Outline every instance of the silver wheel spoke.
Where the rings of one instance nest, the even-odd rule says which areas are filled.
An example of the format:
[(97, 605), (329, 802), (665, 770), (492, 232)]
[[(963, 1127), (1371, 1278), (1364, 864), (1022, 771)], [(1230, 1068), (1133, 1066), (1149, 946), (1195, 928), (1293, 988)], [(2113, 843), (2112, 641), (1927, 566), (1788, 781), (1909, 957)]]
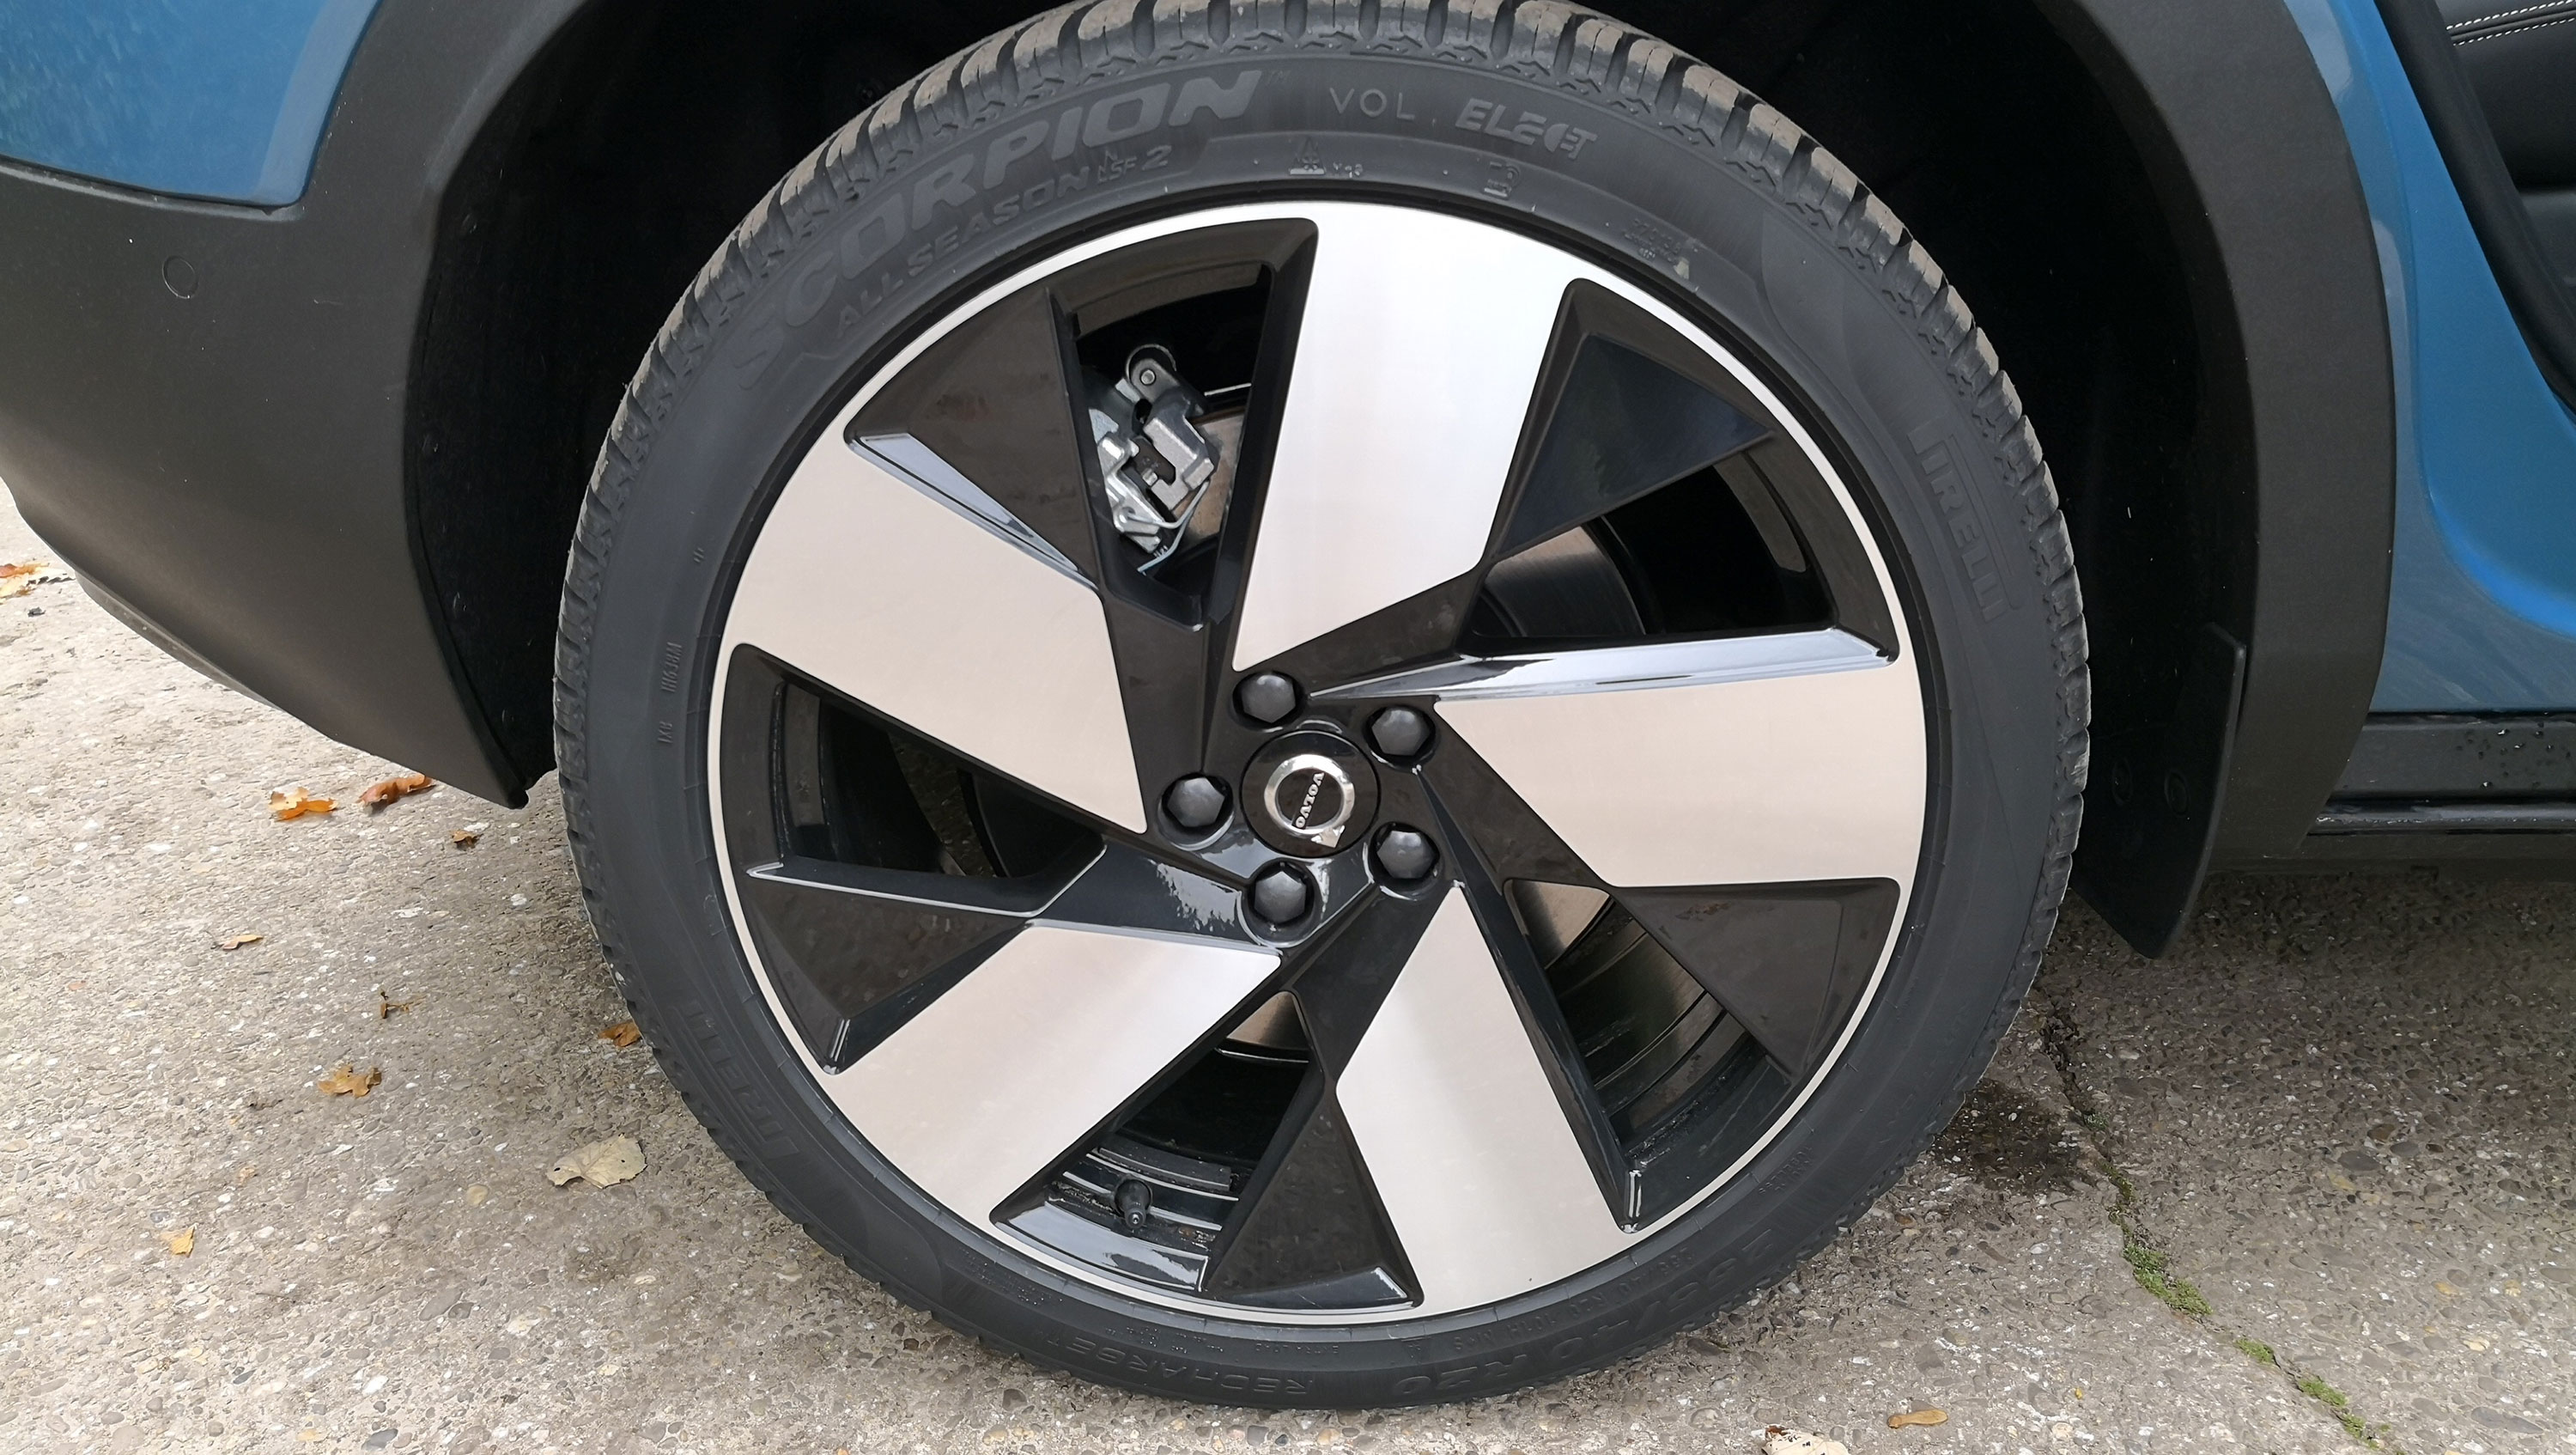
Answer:
[(1536, 242), (1438, 214), (1397, 209), (1318, 206), (1312, 213), (1320, 231), (1233, 650), (1234, 666), (1247, 667), (1474, 570), (1481, 563), (1565, 289), (1579, 269), (1568, 255)]
[(1462, 890), (1450, 892), (1373, 1019), (1337, 1086), (1343, 1110), (1391, 1223), (1418, 1280), (1426, 1312), (1471, 1306), (1522, 1293), (1616, 1252), (1625, 1242)]
[(1277, 956), (1249, 945), (1113, 933), (1040, 920), (1022, 931), (833, 1082), (833, 1098), (865, 1138), (926, 1193), (964, 1215), (981, 1220), (1051, 1168), (1220, 1022), (1272, 972)]
[(1620, 886), (1707, 885), (1874, 878), (1910, 883), (1921, 843), (1925, 794), (1925, 742), (1918, 678), (1911, 662), (1888, 662), (1854, 637), (1831, 631), (1595, 650), (1479, 663), (1367, 684), (1366, 689), (1435, 693), (1438, 714), (1606, 882)]
[(776, 504), (744, 570), (728, 633), (927, 737), (1108, 823), (1141, 832), (1145, 822), (1117, 674), (1100, 600), (1088, 586), (974, 510), (896, 473), (839, 440), (827, 439), (803, 460)]

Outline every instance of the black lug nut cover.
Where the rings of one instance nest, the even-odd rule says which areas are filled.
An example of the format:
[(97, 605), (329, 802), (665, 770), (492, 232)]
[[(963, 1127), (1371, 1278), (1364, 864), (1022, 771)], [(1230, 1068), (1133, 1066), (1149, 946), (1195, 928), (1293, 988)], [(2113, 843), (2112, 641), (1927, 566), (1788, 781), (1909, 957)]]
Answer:
[(1238, 705), (1247, 716), (1266, 724), (1275, 724), (1287, 718), (1297, 707), (1298, 691), (1293, 681), (1278, 672), (1263, 672), (1245, 679), (1238, 687), (1236, 697)]
[(1273, 924), (1287, 924), (1305, 915), (1313, 893), (1303, 876), (1282, 866), (1272, 866), (1254, 878), (1249, 891), (1251, 905), (1257, 915)]
[(1372, 742), (1386, 757), (1403, 760), (1419, 753), (1427, 744), (1431, 735), (1431, 724), (1426, 715), (1414, 708), (1398, 706), (1381, 711), (1370, 723), (1369, 734)]
[(1224, 816), (1226, 805), (1224, 789), (1214, 780), (1201, 774), (1179, 779), (1165, 794), (1164, 804), (1173, 821), (1189, 830), (1205, 829), (1215, 824)]
[(1438, 855), (1427, 835), (1413, 828), (1398, 825), (1389, 828), (1379, 837), (1374, 851), (1379, 867), (1392, 878), (1403, 881), (1417, 880), (1426, 876), (1435, 864)]

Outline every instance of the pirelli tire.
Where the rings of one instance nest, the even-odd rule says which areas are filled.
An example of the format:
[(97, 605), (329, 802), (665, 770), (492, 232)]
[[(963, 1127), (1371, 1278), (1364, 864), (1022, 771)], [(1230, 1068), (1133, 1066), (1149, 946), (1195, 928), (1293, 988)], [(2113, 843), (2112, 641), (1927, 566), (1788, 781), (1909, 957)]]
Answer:
[[(2065, 887), (2088, 759), (2084, 624), (2067, 531), (2031, 423), (1965, 303), (1888, 207), (1785, 117), (1716, 71), (1619, 22), (1564, 4), (1108, 2), (1055, 9), (941, 63), (849, 122), (756, 207), (678, 303), (623, 400), (584, 503), (561, 615), (556, 724), (570, 837), (594, 923), (663, 1066), (715, 1139), (778, 1206), (862, 1274), (957, 1329), (1041, 1363), (1143, 1391), (1243, 1405), (1349, 1408), (1444, 1401), (1562, 1378), (1691, 1329), (1780, 1279), (1859, 1216), (1948, 1121), (2024, 997)], [(856, 1126), (745, 930), (743, 836), (769, 820), (725, 797), (728, 645), (742, 637), (759, 541), (802, 462), (862, 443), (851, 401), (990, 308), (1002, 285), (1045, 287), (1059, 261), (1188, 232), (1202, 215), (1254, 228), (1417, 217), (1425, 244), (1373, 257), (1393, 297), (1442, 299), (1462, 328), (1510, 299), (1476, 249), (1535, 247), (1625, 329), (1697, 341), (1680, 368), (1746, 410), (1849, 519), (1807, 529), (1807, 569), (1852, 571), (1831, 621), (1906, 685), (1887, 731), (1919, 760), (1920, 853), (1908, 848), (1899, 912), (1807, 1052), (1774, 1057), (1806, 1077), (1732, 1163), (1646, 1209), (1633, 1191), (1614, 1251), (1474, 1306), (1433, 1308), (1438, 1248), (1389, 1253), (1391, 1304), (1341, 1317), (1328, 1293), (1263, 1304), (1159, 1292), (997, 1231), (1003, 1212), (951, 1206)], [(1469, 899), (1477, 829), (1441, 820), (1368, 862), (1380, 890), (1401, 899), (1426, 861)], [(1233, 782), (1190, 801), (1139, 774), (1147, 842), (1186, 837), (1154, 814), (1251, 813)], [(1403, 754), (1341, 745), (1385, 787), (1377, 822), (1409, 810)], [(1253, 696), (1214, 664), (1215, 713), (1250, 733)], [(1295, 938), (1248, 907), (1228, 944), (1245, 953)], [(1282, 860), (1329, 900), (1333, 859)], [(1432, 706), (1433, 731), (1485, 751), (1488, 744)], [(1368, 1148), (1381, 1213), (1402, 1200)], [(1308, 682), (1294, 710), (1323, 712), (1333, 689)], [(956, 610), (982, 610), (982, 582), (956, 581)], [(1820, 715), (1763, 740), (1836, 729)], [(854, 573), (889, 548), (854, 540)], [(1542, 440), (1506, 452), (1525, 473)], [(1084, 828), (1114, 853), (1123, 829)]]

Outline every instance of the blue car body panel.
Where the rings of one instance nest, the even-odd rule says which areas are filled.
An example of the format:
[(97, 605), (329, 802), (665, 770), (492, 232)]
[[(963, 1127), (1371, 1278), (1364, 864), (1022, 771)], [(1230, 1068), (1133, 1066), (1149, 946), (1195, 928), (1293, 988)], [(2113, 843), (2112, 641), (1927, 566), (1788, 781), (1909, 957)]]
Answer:
[(155, 193), (273, 207), (293, 203), (303, 192), (332, 102), (378, 0), (0, 0), (0, 157)]
[(2397, 503), (2387, 644), (2372, 709), (2379, 712), (2506, 712), (2576, 707), (2576, 419), (2542, 376), (2503, 296), (2383, 23), (2369, 0), (2287, 0), (2341, 114), (2373, 219), (2386, 283), (2397, 399)]

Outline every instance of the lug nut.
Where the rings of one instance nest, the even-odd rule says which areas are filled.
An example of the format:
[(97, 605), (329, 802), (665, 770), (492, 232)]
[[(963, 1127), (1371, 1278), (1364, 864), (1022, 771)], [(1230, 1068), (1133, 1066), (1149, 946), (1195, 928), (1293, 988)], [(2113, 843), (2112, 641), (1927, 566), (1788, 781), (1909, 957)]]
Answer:
[(1313, 893), (1303, 876), (1282, 865), (1273, 865), (1254, 878), (1249, 891), (1251, 905), (1257, 915), (1273, 924), (1286, 924), (1301, 918), (1308, 910)]
[(1431, 737), (1431, 723), (1424, 713), (1412, 708), (1399, 706), (1385, 709), (1373, 719), (1369, 727), (1371, 741), (1385, 757), (1399, 760), (1409, 758), (1421, 752)]
[(1236, 694), (1238, 706), (1248, 716), (1264, 724), (1276, 724), (1289, 716), (1297, 707), (1298, 693), (1296, 686), (1289, 678), (1274, 672), (1264, 672), (1245, 679), (1239, 686)]
[(1400, 825), (1391, 827), (1378, 837), (1374, 852), (1379, 868), (1391, 878), (1400, 881), (1418, 880), (1429, 874), (1436, 861), (1436, 852), (1429, 838), (1420, 831)]
[(1174, 822), (1187, 829), (1200, 830), (1214, 825), (1225, 815), (1226, 799), (1223, 789), (1214, 779), (1201, 775), (1193, 775), (1175, 782), (1165, 795), (1164, 806)]

